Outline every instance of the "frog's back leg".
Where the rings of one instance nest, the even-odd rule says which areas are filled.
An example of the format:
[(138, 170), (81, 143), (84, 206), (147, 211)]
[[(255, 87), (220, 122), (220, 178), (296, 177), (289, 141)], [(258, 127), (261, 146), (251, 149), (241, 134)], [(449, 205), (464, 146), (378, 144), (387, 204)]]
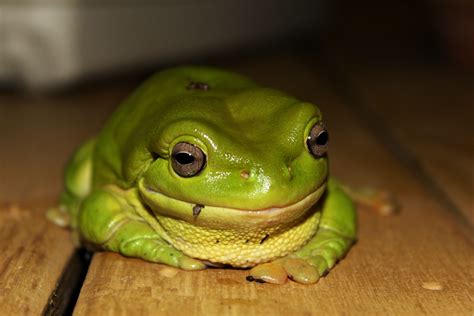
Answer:
[(47, 214), (48, 219), (61, 226), (69, 226), (75, 229), (77, 220), (77, 215), (81, 202), (90, 194), (92, 183), (92, 155), (95, 143), (95, 138), (86, 142), (79, 147), (73, 155), (71, 159), (66, 166), (64, 178), (64, 189), (60, 197), (59, 206), (55, 208), (50, 209)]

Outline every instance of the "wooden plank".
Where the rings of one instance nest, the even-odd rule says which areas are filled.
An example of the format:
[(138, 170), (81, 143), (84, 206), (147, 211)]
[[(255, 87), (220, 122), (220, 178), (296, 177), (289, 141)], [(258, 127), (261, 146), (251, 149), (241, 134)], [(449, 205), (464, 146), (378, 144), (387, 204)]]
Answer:
[[(113, 95), (99, 91), (47, 98), (11, 95), (4, 94), (0, 95), (0, 190), (0, 248), (2, 252), (0, 259), (0, 303), (2, 315), (37, 315), (43, 312), (60, 312), (66, 309), (75, 285), (70, 282), (78, 281), (77, 268), (67, 272), (65, 269), (74, 251), (69, 232), (46, 221), (45, 211), (57, 203), (57, 196), (61, 186), (62, 172), (64, 164), (70, 154), (80, 141), (94, 133), (102, 123), (103, 119), (113, 106), (128, 92), (124, 89), (115, 89)], [(64, 270), (65, 271), (63, 282), (68, 282), (66, 287), (55, 288)], [(91, 106), (91, 95), (96, 103)], [(99, 102), (102, 107), (94, 107)]]
[(43, 311), (69, 258), (73, 252), (73, 247), (67, 231), (59, 228), (52, 224), (47, 222), (44, 216), (44, 210), (53, 202), (50, 198), (45, 200), (36, 200), (20, 205), (3, 203), (0, 207), (0, 248), (2, 252), (0, 259), (0, 303), (3, 315), (38, 315)]
[(361, 123), (321, 80), (325, 73), (319, 74), (305, 64), (290, 56), (276, 56), (272, 58), (250, 60), (228, 67), (251, 76), (266, 85), (283, 89), (320, 105), (326, 116), (331, 135), (331, 167), (334, 174), (347, 183), (356, 186), (368, 185), (391, 190), (398, 198), (404, 211), (393, 217), (381, 217), (369, 212), (360, 212), (359, 242), (328, 276), (314, 286), (305, 286), (290, 282), (282, 286), (245, 282), (246, 271), (213, 269), (199, 272), (186, 272), (109, 253), (100, 253), (94, 257), (75, 310), (76, 315), (152, 314), (173, 315), (177, 313), (189, 315), (216, 314), (236, 315), (249, 314), (293, 315), (310, 314), (374, 314), (408, 314), (421, 313), (438, 315), (471, 313), (474, 307), (471, 299), (473, 275), (473, 259), (472, 236), (431, 194), (411, 173), (392, 157), (386, 147), (377, 141)]
[(372, 120), (381, 120), (397, 140), (404, 145), (408, 154), (413, 156), (412, 163), (418, 171), (428, 173), (433, 189), (441, 196), (445, 195), (446, 204), (448, 208), (460, 210), (470, 223), (474, 224), (474, 128), (472, 122), (474, 115), (474, 81), (472, 77), (450, 71), (444, 68), (436, 67), (405, 65), (391, 68), (387, 67), (361, 66), (346, 65), (349, 83), (354, 87), (357, 96), (366, 108), (362, 110), (371, 112)]

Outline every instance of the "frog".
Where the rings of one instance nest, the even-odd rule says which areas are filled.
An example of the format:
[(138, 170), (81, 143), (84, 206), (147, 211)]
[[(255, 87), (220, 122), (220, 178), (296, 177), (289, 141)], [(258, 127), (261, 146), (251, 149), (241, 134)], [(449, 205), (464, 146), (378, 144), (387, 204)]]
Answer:
[(64, 188), (59, 199), (59, 206), (48, 211), (48, 217), (59, 225), (71, 227), (76, 245), (95, 251), (111, 251), (126, 256), (190, 271), (216, 267), (248, 269), (247, 280), (283, 284), (290, 280), (303, 284), (314, 284), (328, 273), (347, 253), (357, 238), (357, 215), (354, 202), (341, 184), (329, 174), (328, 154), (329, 134), (319, 107), (277, 89), (261, 86), (250, 78), (227, 70), (203, 66), (181, 66), (158, 72), (147, 80), (120, 104), (97, 135), (80, 146), (72, 156), (65, 169)]

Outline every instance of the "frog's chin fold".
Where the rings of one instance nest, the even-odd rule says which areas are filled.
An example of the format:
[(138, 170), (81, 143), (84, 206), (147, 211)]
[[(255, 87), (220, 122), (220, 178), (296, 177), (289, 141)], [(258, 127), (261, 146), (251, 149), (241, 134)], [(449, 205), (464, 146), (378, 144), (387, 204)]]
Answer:
[(185, 221), (194, 225), (217, 229), (236, 229), (258, 227), (262, 228), (276, 226), (282, 223), (287, 223), (305, 217), (305, 213), (316, 204), (326, 189), (326, 182), (300, 200), (292, 204), (282, 207), (275, 207), (257, 210), (246, 210), (224, 207), (195, 204), (176, 199), (154, 190), (147, 186), (143, 178), (138, 183), (139, 192), (145, 204), (149, 206), (157, 217), (162, 217), (162, 216)]

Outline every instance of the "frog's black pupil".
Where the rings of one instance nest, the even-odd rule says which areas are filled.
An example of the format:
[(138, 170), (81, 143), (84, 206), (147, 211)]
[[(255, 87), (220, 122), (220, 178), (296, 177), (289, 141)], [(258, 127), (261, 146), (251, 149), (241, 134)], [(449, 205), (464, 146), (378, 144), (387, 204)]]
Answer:
[(316, 138), (315, 143), (318, 145), (323, 146), (327, 144), (328, 140), (328, 133), (326, 131), (322, 131)]
[(175, 154), (174, 158), (179, 164), (183, 165), (192, 163), (195, 159), (190, 153), (186, 152), (180, 152), (176, 154)]

